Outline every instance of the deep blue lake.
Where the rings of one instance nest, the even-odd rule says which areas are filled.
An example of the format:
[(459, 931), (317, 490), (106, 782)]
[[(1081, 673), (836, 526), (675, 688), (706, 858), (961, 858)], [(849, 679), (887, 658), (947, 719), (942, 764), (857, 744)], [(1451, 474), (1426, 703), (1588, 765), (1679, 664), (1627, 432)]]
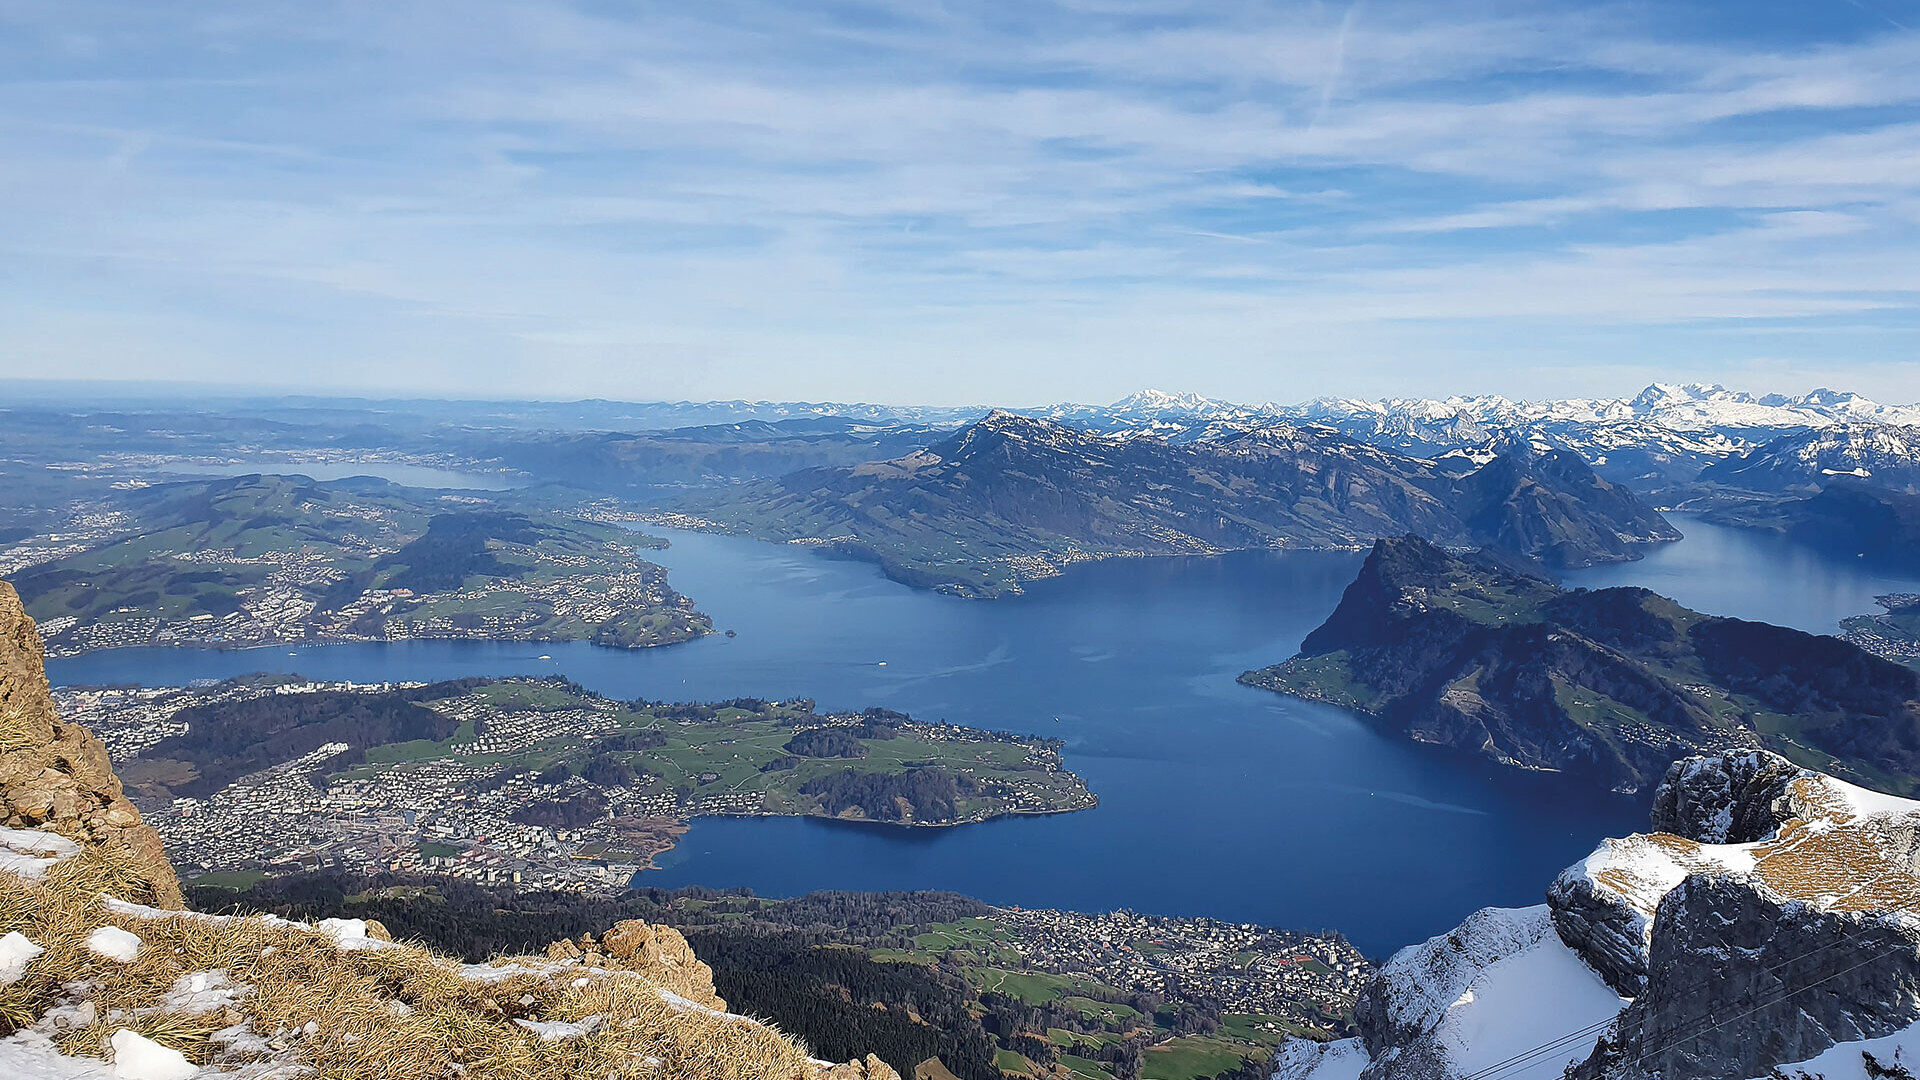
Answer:
[[(772, 896), (822, 889), (953, 889), (999, 904), (1198, 915), (1298, 928), (1339, 928), (1374, 955), (1449, 928), (1478, 906), (1534, 904), (1554, 874), (1600, 840), (1643, 824), (1640, 804), (1385, 737), (1349, 713), (1236, 685), (1239, 672), (1284, 658), (1331, 610), (1362, 556), (1344, 553), (1248, 553), (1216, 558), (1109, 560), (1032, 586), (1027, 596), (996, 601), (959, 600), (890, 583), (866, 564), (824, 559), (803, 550), (732, 538), (674, 533), (674, 548), (659, 555), (678, 586), (735, 636), (634, 653), (572, 644), (398, 643), (249, 651), (121, 650), (51, 663), (55, 682), (172, 684), (266, 669), (362, 681), (558, 671), (611, 696), (686, 699), (811, 696), (828, 708), (885, 705), (925, 718), (1050, 735), (1067, 741), (1067, 760), (1103, 799), (1096, 811), (937, 830), (848, 825), (805, 819), (701, 819), (641, 885), (746, 886)], [(1570, 574), (1573, 585), (1644, 584), (1702, 609), (1831, 632), (1840, 617), (1869, 610), (1874, 593), (1920, 586), (1753, 534), (1680, 520), (1689, 538), (1636, 563)]]

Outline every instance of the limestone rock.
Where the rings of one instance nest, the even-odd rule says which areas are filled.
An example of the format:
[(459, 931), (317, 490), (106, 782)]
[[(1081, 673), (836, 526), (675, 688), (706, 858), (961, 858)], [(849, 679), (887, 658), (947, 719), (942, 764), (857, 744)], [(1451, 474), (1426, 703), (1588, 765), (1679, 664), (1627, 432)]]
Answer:
[(1645, 960), (1634, 1002), (1623, 1010), (1613, 1032), (1573, 1074), (1581, 1080), (1642, 1080), (1764, 1075), (1775, 1065), (1806, 1060), (1835, 1045), (1888, 1036), (1920, 1021), (1920, 920), (1910, 912), (1920, 898), (1920, 803), (1869, 792), (1765, 753), (1743, 752), (1689, 759), (1675, 764), (1655, 801), (1654, 822), (1713, 842), (1665, 832), (1612, 841), (1561, 878), (1581, 873), (1593, 882), (1592, 896), (1606, 897), (1644, 926)]
[(11, 585), (0, 581), (0, 826), (46, 829), (85, 844), (117, 849), (127, 854), (139, 882), (130, 900), (173, 909), (183, 906), (179, 885), (157, 832), (142, 822), (138, 810), (125, 798), (104, 746), (81, 726), (60, 721), (55, 710), (44, 668), (44, 651), (36, 629)]
[(1361, 1055), (1365, 1080), (1461, 1080), (1525, 1052), (1529, 1075), (1567, 1075), (1574, 1080), (1708, 1080), (1817, 1074), (1796, 1066), (1883, 1050), (1882, 1040), (1920, 1035), (1920, 801), (1876, 793), (1806, 769), (1769, 752), (1737, 750), (1685, 759), (1670, 768), (1654, 802), (1652, 832), (1607, 841), (1556, 879), (1542, 908), (1481, 911), (1453, 932), (1397, 953), (1363, 991), (1356, 1012), (1362, 1040), (1347, 1044), (1335, 1070), (1322, 1048), (1282, 1048), (1280, 1075), (1290, 1080), (1352, 1075)]
[(1774, 1065), (1807, 1060), (1837, 1044), (1889, 1036), (1920, 1021), (1920, 921), (1868, 911), (1827, 910), (1788, 898), (1760, 881), (1701, 873), (1687, 879), (1661, 902), (1645, 991), (1622, 1012), (1614, 1032), (1570, 1075), (1576, 1080), (1706, 1080), (1710, 1078), (1765, 1076)]
[(875, 1055), (869, 1054), (862, 1060), (852, 1061), (838, 1065), (824, 1066), (812, 1076), (809, 1080), (900, 1080), (898, 1073)]
[(636, 972), (662, 988), (705, 1007), (725, 1012), (728, 1006), (716, 993), (711, 968), (699, 959), (678, 930), (627, 919), (608, 929), (597, 941), (592, 935), (583, 935), (577, 942), (563, 939), (547, 947), (548, 958), (565, 961), (576, 960), (589, 966), (616, 968)]
[(1811, 774), (1779, 756), (1763, 752), (1733, 753), (1716, 756), (1694, 757), (1673, 763), (1655, 794), (1650, 823), (1653, 830), (1712, 844), (1752, 843), (1763, 839), (1792, 817), (1803, 816), (1809, 808), (1792, 798), (1792, 781)]

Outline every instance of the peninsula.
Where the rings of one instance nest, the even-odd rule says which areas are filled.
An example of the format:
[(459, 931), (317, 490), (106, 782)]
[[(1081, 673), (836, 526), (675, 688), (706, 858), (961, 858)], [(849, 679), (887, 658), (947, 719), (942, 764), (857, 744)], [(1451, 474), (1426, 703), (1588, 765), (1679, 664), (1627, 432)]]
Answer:
[(495, 885), (618, 891), (700, 816), (812, 816), (910, 826), (953, 826), (1011, 814), (1047, 814), (1090, 808), (1098, 802), (1079, 777), (1064, 767), (1057, 741), (917, 720), (889, 709), (820, 714), (811, 701), (736, 700), (699, 704), (607, 699), (560, 678), (485, 678), (426, 684), (319, 683), (286, 676), (253, 676), (193, 689), (69, 688), (59, 692), (62, 711), (93, 729), (108, 747), (130, 795), (160, 830), (172, 858), (185, 874), (300, 869), (431, 871)]
[(1304, 640), (1299, 654), (1280, 664), (1241, 675), (1244, 683), (1365, 712), (1416, 741), (1454, 747), (1522, 768), (1569, 772), (1630, 793), (1656, 783), (1672, 760), (1702, 751), (1764, 747), (1803, 765), (1904, 794), (1920, 789), (1920, 673), (1844, 641), (1763, 623), (1700, 614), (1645, 589), (1568, 590), (1485, 557), (1458, 557), (1415, 537), (1379, 540), (1333, 614)]

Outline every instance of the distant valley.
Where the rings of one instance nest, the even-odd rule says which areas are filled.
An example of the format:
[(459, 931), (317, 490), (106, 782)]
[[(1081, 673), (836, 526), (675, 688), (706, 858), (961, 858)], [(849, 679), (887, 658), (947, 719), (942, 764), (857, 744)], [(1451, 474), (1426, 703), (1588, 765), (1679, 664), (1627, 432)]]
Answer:
[[(1149, 390), (1107, 405), (924, 408), (824, 402), (346, 402), (238, 399), (193, 407), (161, 400), (81, 413), (35, 404), (7, 409), (0, 437), (0, 546), (0, 571), (75, 554), (44, 537), (95, 533), (104, 513), (141, 514), (137, 490), (174, 467), (201, 471), (237, 461), (296, 474), (307, 461), (337, 477), (356, 462), (395, 476), (463, 471), (484, 486), (516, 485), (511, 509), (604, 517), (604, 509), (818, 545), (878, 562), (898, 579), (974, 596), (1002, 596), (1085, 558), (1282, 546), (1356, 546), (1411, 531), (1458, 550), (1492, 546), (1552, 568), (1623, 558), (1673, 535), (1651, 508), (1682, 508), (1815, 544), (1901, 558), (1913, 548), (1896, 512), (1845, 500), (1807, 502), (1842, 483), (1899, 496), (1916, 491), (1919, 406), (1882, 404), (1842, 390), (1758, 396), (1716, 386), (1656, 384), (1631, 397), (1527, 402), (1494, 395), (1376, 401), (1328, 398), (1295, 404), (1245, 404)], [(522, 626), (524, 637), (598, 632)], [(685, 630), (663, 627), (634, 641), (668, 641)]]
[(50, 541), (16, 547), (14, 581), (55, 655), (131, 645), (194, 644), (235, 647), (322, 641), (470, 638), (543, 641), (586, 640), (617, 647), (639, 647), (687, 640), (713, 631), (710, 620), (668, 585), (666, 571), (636, 553), (664, 542), (617, 526), (534, 510), (503, 509), (482, 499), (434, 497), (376, 481), (316, 483), (301, 477), (249, 476), (153, 486), (134, 491)]

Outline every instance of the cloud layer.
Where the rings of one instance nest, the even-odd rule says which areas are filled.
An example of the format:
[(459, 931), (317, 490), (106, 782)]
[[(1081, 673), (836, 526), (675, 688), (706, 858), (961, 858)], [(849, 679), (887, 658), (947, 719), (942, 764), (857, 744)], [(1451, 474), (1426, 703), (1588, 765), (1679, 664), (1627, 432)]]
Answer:
[(1720, 379), (1772, 390), (1836, 381), (1894, 398), (1919, 399), (1920, 36), (1881, 5), (1661, 5), (1199, 3), (1147, 0), (612, 3), (121, 2), (0, 0), (0, 239), (10, 258), (0, 309), (0, 375), (188, 379), (340, 389), (638, 397), (788, 397), (1010, 402), (1111, 397), (1149, 383), (1245, 398), (1499, 390), (1524, 395), (1622, 391), (1653, 376)]

